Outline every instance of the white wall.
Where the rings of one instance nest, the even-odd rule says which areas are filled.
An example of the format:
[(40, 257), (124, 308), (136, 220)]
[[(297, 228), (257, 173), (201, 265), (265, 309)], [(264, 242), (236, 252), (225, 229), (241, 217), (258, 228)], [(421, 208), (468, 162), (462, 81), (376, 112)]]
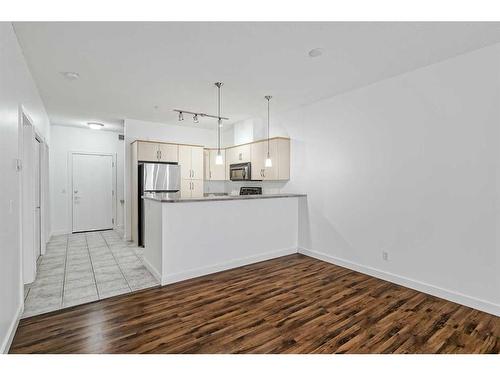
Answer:
[[(300, 245), (326, 259), (397, 281), (500, 315), (500, 217), (500, 46), (496, 45), (470, 53), (295, 110), (279, 116), (278, 122), (286, 129), (292, 140), (291, 180), (286, 190), (308, 193), (308, 205)], [(382, 251), (389, 252), (389, 261), (382, 260)]]
[(109, 131), (95, 130), (74, 127), (53, 125), (51, 129), (50, 179), (51, 199), (51, 226), (53, 234), (71, 233), (72, 229), (71, 206), (71, 180), (69, 158), (71, 152), (109, 153), (116, 155), (116, 171), (117, 175), (116, 196), (116, 214), (115, 227), (119, 230), (123, 230), (124, 216), (124, 205), (119, 202), (124, 198), (124, 141), (118, 140), (118, 133)]
[(170, 142), (177, 143), (195, 144), (202, 145), (206, 147), (215, 147), (217, 143), (217, 138), (216, 129), (207, 129), (188, 126), (165, 124), (145, 121), (130, 119), (125, 119), (125, 205), (126, 209), (125, 222), (125, 238), (131, 240), (131, 176), (130, 172), (131, 168), (131, 144), (135, 139)]
[(0, 22), (0, 177), (0, 313), (0, 352), (7, 350), (19, 314), (23, 305), (23, 289), (21, 269), (20, 218), (20, 196), (21, 190), (19, 174), (16, 170), (16, 161), (19, 157), (19, 106), (22, 105), (32, 120), (37, 131), (48, 141), (50, 137), (49, 121), (43, 104), (34, 81), (29, 71), (12, 27), (11, 23)]

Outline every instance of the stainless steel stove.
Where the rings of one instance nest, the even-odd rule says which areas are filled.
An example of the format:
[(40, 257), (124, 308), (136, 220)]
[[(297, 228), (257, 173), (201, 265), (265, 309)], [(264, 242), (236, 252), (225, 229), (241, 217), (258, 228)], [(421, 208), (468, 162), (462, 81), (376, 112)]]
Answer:
[(241, 187), (240, 190), (240, 195), (262, 195), (262, 187)]

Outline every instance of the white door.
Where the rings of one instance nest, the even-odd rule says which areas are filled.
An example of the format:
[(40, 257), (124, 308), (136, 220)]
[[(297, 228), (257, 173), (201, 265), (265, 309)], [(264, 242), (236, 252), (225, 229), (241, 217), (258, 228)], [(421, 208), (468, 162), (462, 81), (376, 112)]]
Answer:
[(40, 159), (41, 148), (40, 141), (35, 138), (33, 141), (34, 145), (34, 187), (33, 185), (34, 191), (34, 245), (35, 259), (37, 260), (41, 254), (41, 157)]
[(77, 232), (110, 229), (113, 227), (113, 159), (111, 155), (73, 154), (73, 161), (72, 165), (73, 173), (73, 232)]

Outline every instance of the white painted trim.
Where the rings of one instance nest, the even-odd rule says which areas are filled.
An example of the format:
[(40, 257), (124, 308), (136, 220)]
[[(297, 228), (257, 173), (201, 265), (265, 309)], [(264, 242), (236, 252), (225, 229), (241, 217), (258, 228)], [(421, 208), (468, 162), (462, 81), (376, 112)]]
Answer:
[(50, 237), (55, 236), (67, 234), (69, 234), (71, 233), (66, 230), (59, 230), (55, 231), (52, 231), (50, 235)]
[(7, 332), (9, 332), (8, 333), (1, 345), (0, 352), (1, 353), (7, 354), (9, 351), (19, 324), (24, 308), (24, 304), (22, 300), (18, 308), (17, 312), (12, 321)]
[(159, 282), (161, 282), (161, 274), (147, 259), (143, 258), (142, 261), (144, 265), (148, 270), (156, 279)]
[(289, 249), (285, 249), (273, 251), (253, 256), (238, 259), (205, 267), (198, 268), (173, 274), (167, 274), (162, 280), (161, 284), (165, 285), (189, 279), (235, 268), (279, 257), (298, 253), (297, 252), (297, 248), (291, 248)]
[(403, 286), (444, 299), (482, 311), (498, 316), (500, 316), (500, 305), (496, 304), (492, 302), (480, 299), (423, 282), (398, 275), (336, 257), (320, 252), (303, 248), (299, 248), (298, 252), (301, 254), (356, 271)]

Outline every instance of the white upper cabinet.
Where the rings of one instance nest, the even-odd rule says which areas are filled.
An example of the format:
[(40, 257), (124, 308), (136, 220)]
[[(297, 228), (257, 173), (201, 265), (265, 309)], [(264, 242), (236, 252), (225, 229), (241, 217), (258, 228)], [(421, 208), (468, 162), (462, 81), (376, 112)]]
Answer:
[(210, 180), (210, 150), (208, 149), (204, 149), (204, 179), (206, 180)]
[(159, 153), (158, 145), (157, 143), (147, 142), (138, 142), (137, 147), (137, 157), (138, 161), (150, 161), (154, 162), (158, 161)]
[(272, 167), (266, 167), (265, 162), (268, 152), (268, 144), (267, 140), (254, 143), (251, 144), (252, 175), (253, 180), (279, 180), (279, 166), (278, 143), (278, 139), (271, 139), (269, 142), (269, 153), (272, 163)]
[(224, 162), (220, 165), (216, 165), (216, 160), (218, 149), (209, 149), (211, 150), (206, 150), (207, 154), (206, 177), (207, 180), (226, 180), (226, 151), (222, 149), (220, 151)]
[(191, 146), (191, 159), (192, 179), (201, 180), (203, 180), (203, 147), (193, 146)]
[(181, 166), (181, 179), (203, 179), (203, 162), (204, 158), (203, 151), (203, 147), (195, 146), (179, 145), (178, 158), (179, 165)]
[(243, 145), (232, 147), (226, 149), (226, 175), (229, 180), (229, 168), (231, 164), (236, 164), (240, 163), (251, 162), (251, 143)]
[[(290, 139), (278, 138), (277, 141), (278, 168), (278, 173), (277, 180), (290, 180), (290, 172), (291, 152)], [(273, 163), (274, 166), (274, 160)]]
[(175, 144), (171, 144), (151, 142), (139, 141), (137, 145), (137, 155), (138, 161), (153, 162), (178, 162), (178, 146)]
[(178, 145), (174, 144), (163, 144), (161, 143), (157, 146), (159, 146), (159, 161), (166, 162), (178, 162)]

